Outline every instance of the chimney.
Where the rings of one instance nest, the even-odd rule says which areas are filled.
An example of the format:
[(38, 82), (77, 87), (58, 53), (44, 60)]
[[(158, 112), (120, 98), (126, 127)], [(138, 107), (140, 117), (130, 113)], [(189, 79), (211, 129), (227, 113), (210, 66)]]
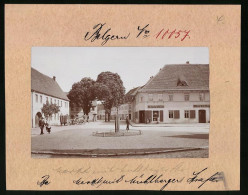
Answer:
[(189, 64), (189, 61), (186, 61), (186, 64)]
[(53, 75), (53, 80), (56, 81), (56, 77), (54, 76)]

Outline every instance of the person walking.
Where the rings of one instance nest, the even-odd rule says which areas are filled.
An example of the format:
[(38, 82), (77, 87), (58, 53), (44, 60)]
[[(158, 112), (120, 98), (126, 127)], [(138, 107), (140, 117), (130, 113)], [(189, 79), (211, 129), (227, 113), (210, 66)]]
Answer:
[(130, 123), (128, 115), (126, 117), (126, 130), (129, 131), (129, 125)]
[(43, 133), (44, 125), (45, 125), (44, 118), (42, 116), (39, 121), (39, 126), (41, 130), (40, 136), (41, 135), (45, 133)]

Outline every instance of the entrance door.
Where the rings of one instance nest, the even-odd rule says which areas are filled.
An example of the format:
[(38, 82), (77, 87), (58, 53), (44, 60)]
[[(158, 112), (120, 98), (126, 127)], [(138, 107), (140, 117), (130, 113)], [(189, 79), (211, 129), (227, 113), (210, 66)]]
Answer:
[(206, 111), (204, 110), (199, 110), (199, 123), (206, 123)]
[(37, 114), (35, 116), (35, 127), (38, 127), (39, 125), (39, 120), (42, 116), (43, 115), (39, 112), (37, 112)]
[(139, 111), (139, 122), (141, 123), (145, 123), (145, 111)]

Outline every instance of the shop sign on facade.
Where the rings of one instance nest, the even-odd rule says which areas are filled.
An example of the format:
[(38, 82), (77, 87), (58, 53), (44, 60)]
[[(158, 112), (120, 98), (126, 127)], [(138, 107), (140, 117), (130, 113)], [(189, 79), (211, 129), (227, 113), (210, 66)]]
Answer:
[(210, 105), (193, 105), (194, 108), (199, 108), (206, 107), (210, 107)]
[(164, 105), (148, 105), (148, 108), (164, 108)]

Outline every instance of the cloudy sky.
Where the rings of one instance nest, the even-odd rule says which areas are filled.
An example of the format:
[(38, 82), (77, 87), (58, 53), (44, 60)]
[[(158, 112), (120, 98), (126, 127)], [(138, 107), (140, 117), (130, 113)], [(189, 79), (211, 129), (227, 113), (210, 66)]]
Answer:
[(209, 64), (209, 52), (207, 47), (32, 47), (31, 66), (40, 72), (50, 77), (55, 76), (58, 83), (65, 92), (68, 92), (71, 88), (72, 84), (79, 81), (85, 77), (89, 77), (95, 80), (100, 73), (104, 71), (111, 71), (120, 75), (126, 89), (126, 92), (135, 87), (143, 85), (149, 80), (150, 76), (154, 76), (165, 64), (184, 64), (187, 60), (192, 64)]

